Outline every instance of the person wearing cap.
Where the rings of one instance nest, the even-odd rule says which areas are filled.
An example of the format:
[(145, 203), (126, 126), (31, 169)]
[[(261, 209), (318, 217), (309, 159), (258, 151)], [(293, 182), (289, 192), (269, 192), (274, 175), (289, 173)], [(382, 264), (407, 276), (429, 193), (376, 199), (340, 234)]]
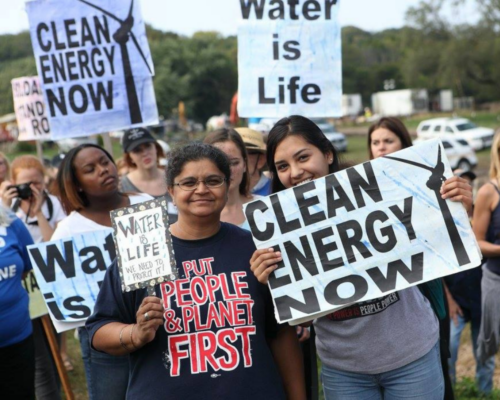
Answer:
[(240, 135), (245, 145), (248, 156), (248, 171), (250, 178), (250, 183), (251, 193), (255, 195), (266, 196), (271, 194), (271, 179), (264, 174), (263, 170), (266, 164), (266, 146), (263, 139), (262, 133), (249, 128), (243, 127), (235, 129)]
[(137, 128), (126, 131), (123, 136), (122, 145), (124, 155), (123, 159), (130, 172), (121, 178), (120, 184), (122, 192), (128, 192), (145, 193), (156, 198), (163, 196), (167, 197), (169, 222), (172, 223), (177, 220), (177, 211), (167, 190), (165, 171), (160, 167), (160, 159), (164, 158), (163, 149), (147, 128)]

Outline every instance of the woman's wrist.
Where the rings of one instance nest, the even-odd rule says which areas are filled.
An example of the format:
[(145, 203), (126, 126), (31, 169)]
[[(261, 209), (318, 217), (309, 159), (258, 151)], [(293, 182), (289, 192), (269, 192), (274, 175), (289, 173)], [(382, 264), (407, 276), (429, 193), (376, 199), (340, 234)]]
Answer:
[(135, 350), (138, 350), (141, 346), (137, 347), (134, 341), (134, 329), (136, 326), (136, 324), (134, 323), (131, 328), (130, 333), (130, 341), (132, 346), (135, 352)]
[(121, 329), (119, 333), (119, 340), (121, 347), (125, 349), (126, 351), (130, 353), (135, 351), (139, 349), (141, 347), (136, 346), (133, 336), (136, 324), (132, 324), (124, 325)]

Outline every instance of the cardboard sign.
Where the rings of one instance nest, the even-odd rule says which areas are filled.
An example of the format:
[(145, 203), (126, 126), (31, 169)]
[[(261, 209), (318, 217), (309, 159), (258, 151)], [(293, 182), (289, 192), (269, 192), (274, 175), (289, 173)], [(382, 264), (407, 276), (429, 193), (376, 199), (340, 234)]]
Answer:
[(326, 117), (341, 116), (342, 78), (341, 53), (341, 32), (338, 17), (339, 6), (337, 0), (303, 0), (299, 1), (269, 0), (240, 0), (241, 10), (243, 18), (238, 31), (238, 45), (239, 91), (238, 114), (244, 117), (261, 117), (280, 118), (286, 115), (298, 114), (310, 117)]
[(97, 296), (106, 271), (116, 256), (112, 235), (112, 228), (101, 231), (92, 232), (64, 239), (32, 245), (28, 247), (29, 254), (40, 290), (42, 294), (57, 332), (62, 332), (79, 327), (84, 325), (87, 318), (92, 314)]
[(173, 250), (168, 221), (168, 205), (165, 197), (159, 198), (112, 211), (111, 215), (112, 225), (114, 232), (114, 239), (117, 251), (117, 258), (122, 285), (122, 291), (127, 292), (143, 288), (152, 288), (157, 284), (176, 279), (178, 275)]
[(140, 11), (139, 2), (131, 0), (107, 0), (103, 1), (81, 0), (35, 0), (26, 3), (30, 26), (30, 31), (39, 75), (43, 89), (52, 131), (53, 139), (81, 136), (158, 123), (158, 115), (152, 80), (153, 66), (146, 36), (145, 26)]
[(13, 94), (14, 106), (18, 127), (19, 134), (17, 139), (20, 141), (37, 140), (51, 140), (50, 127), (46, 112), (43, 96), (38, 76), (22, 77), (11, 80)]
[(43, 296), (37, 283), (36, 278), (33, 272), (34, 271), (30, 271), (27, 276), (23, 279), (22, 283), (29, 295), (29, 307), (30, 317), (32, 320), (48, 314), (48, 312)]
[(281, 322), (298, 323), (316, 318), (352, 304), (384, 297), (383, 305), (393, 301), (389, 294), (431, 280), (479, 266), (481, 261), (481, 254), (464, 208), (461, 203), (441, 199), (440, 188), (445, 179), (453, 176), (440, 141), (431, 140), (401, 151), (295, 187), (245, 205), (245, 211), (257, 249), (272, 248), (282, 253), (283, 260), (271, 275), (269, 281), (277, 318)]

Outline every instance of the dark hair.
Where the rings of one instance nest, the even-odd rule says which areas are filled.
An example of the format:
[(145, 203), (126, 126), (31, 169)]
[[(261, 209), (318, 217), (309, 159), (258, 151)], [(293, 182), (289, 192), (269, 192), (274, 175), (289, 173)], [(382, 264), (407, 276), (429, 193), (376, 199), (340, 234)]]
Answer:
[(378, 121), (371, 125), (368, 131), (368, 148), (369, 156), (370, 160), (374, 158), (371, 150), (371, 136), (374, 131), (380, 128), (383, 128), (388, 130), (395, 134), (400, 140), (402, 145), (402, 149), (412, 146), (412, 140), (408, 131), (404, 124), (400, 119), (393, 117), (383, 117)]
[(287, 137), (293, 135), (301, 136), (306, 142), (318, 148), (324, 155), (331, 153), (333, 157), (333, 163), (329, 165), (329, 173), (333, 173), (339, 171), (339, 159), (338, 154), (334, 146), (326, 137), (319, 127), (312, 121), (305, 117), (297, 115), (293, 115), (288, 117), (283, 118), (276, 123), (269, 133), (267, 141), (267, 163), (272, 174), (272, 184), (271, 182), (272, 194), (285, 189), (278, 176), (274, 162), (274, 155), (279, 144)]
[(250, 194), (250, 179), (248, 171), (248, 154), (244, 143), (241, 137), (238, 132), (233, 129), (223, 128), (208, 133), (204, 140), (204, 143), (212, 145), (229, 141), (235, 144), (239, 150), (242, 156), (246, 169), (243, 175), (242, 180), (239, 186), (239, 193), (247, 198)]
[(82, 144), (70, 150), (63, 159), (57, 173), (55, 191), (60, 200), (64, 210), (68, 214), (73, 211), (77, 211), (83, 209), (89, 205), (88, 200), (84, 192), (78, 190), (78, 185), (79, 183), (77, 178), (74, 164), (74, 160), (80, 151), (87, 148), (95, 148), (101, 150), (109, 159), (114, 165), (115, 163), (112, 156), (103, 148), (95, 144), (87, 143), (86, 144)]
[(229, 184), (231, 174), (230, 163), (226, 154), (219, 149), (213, 146), (207, 144), (195, 142), (174, 150), (171, 153), (166, 171), (167, 184), (171, 189), (174, 185), (174, 180), (182, 171), (182, 170), (187, 163), (199, 161), (206, 159), (214, 163), (215, 166), (222, 172), (226, 179), (227, 184)]

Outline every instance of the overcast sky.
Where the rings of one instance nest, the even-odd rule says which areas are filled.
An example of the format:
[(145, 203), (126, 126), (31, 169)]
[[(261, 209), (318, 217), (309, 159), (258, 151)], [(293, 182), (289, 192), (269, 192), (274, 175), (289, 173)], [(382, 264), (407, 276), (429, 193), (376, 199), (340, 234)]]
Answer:
[[(145, 21), (158, 29), (165, 31), (172, 31), (186, 35), (191, 35), (197, 31), (218, 31), (225, 35), (236, 35), (238, 21), (241, 17), (238, 0), (141, 0), (142, 11)], [(420, 0), (341, 0), (341, 26), (352, 25), (368, 31), (378, 31), (388, 28), (402, 27), (405, 23), (405, 13), (408, 8), (418, 4)], [(28, 21), (22, 0), (0, 0), (0, 34), (15, 33), (28, 29)], [(474, 1), (470, 0), (471, 4), (463, 9), (453, 13), (453, 19), (456, 23), (467, 22), (475, 22), (477, 18), (477, 13), (473, 5)], [(101, 0), (95, 0), (96, 4), (105, 3)], [(70, 4), (72, 0), (65, 0)]]

